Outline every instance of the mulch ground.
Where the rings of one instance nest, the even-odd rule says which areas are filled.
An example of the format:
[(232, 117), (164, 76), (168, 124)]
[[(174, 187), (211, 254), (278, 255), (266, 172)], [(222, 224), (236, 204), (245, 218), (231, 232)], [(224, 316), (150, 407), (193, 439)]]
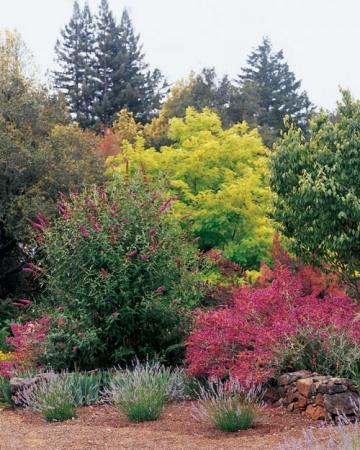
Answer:
[(305, 429), (319, 427), (319, 423), (312, 421), (301, 415), (292, 414), (281, 408), (263, 407), (258, 416), (254, 428), (234, 433), (222, 433), (207, 425), (192, 419), (192, 401), (166, 406), (159, 420), (140, 424), (131, 424), (111, 406), (99, 406), (78, 408), (78, 418), (62, 423), (47, 423), (40, 415), (29, 411), (6, 409), (0, 410), (0, 450), (57, 450), (154, 449), (158, 450), (167, 449), (204, 449), (208, 450), (237, 449), (266, 449), (286, 449), (290, 438), (301, 438)]

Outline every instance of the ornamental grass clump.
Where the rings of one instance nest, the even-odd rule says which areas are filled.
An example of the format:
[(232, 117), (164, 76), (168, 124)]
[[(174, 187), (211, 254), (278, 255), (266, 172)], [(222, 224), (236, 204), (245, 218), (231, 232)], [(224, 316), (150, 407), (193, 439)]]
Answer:
[(24, 406), (40, 412), (46, 420), (50, 422), (57, 421), (65, 421), (76, 417), (75, 402), (71, 387), (71, 380), (67, 377), (51, 374), (49, 377), (38, 383), (35, 387), (24, 390), (21, 394), (21, 401)]
[(184, 394), (184, 388), (181, 382), (182, 376), (182, 371), (174, 371), (159, 364), (147, 362), (142, 364), (137, 361), (132, 369), (117, 370), (114, 374), (110, 383), (110, 388), (109, 393), (112, 401), (119, 410), (126, 415), (129, 420), (135, 422), (141, 422), (159, 419), (163, 406), (169, 401), (182, 398)]
[(252, 427), (259, 407), (261, 402), (261, 392), (259, 388), (255, 388), (245, 391), (236, 380), (230, 380), (225, 383), (218, 379), (213, 381), (209, 381), (206, 385), (199, 385), (199, 401), (194, 407), (194, 418), (201, 421), (206, 421), (221, 431), (226, 432), (235, 432), (241, 430), (245, 430)]

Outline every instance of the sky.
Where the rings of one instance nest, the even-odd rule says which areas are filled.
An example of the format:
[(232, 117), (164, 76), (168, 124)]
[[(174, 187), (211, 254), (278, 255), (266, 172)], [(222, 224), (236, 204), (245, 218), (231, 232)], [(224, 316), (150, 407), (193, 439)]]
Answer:
[[(360, 0), (108, 0), (115, 15), (119, 20), (124, 6), (128, 9), (136, 30), (140, 34), (147, 61), (151, 67), (158, 67), (171, 82), (187, 76), (191, 70), (198, 71), (205, 67), (215, 67), (219, 75), (227, 74), (233, 79), (245, 64), (248, 53), (259, 44), (263, 36), (269, 36), (275, 50), (282, 49), (291, 69), (302, 82), (302, 86), (316, 105), (332, 110), (339, 98), (339, 86), (350, 89), (354, 97), (360, 97)], [(72, 12), (73, 0), (0, 0), (0, 28), (17, 29), (29, 47), (42, 74), (54, 68), (54, 45), (61, 29), (68, 21)], [(96, 13), (99, 0), (88, 0), (91, 10)]]

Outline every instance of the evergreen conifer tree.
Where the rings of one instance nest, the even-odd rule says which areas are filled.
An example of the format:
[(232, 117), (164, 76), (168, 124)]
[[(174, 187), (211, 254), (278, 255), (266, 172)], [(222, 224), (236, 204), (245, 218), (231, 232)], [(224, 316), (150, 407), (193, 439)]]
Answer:
[(313, 106), (309, 100), (307, 93), (304, 91), (300, 91), (301, 85), (301, 81), (297, 80), (293, 72), (291, 72), (287, 63), (284, 59), (283, 51), (273, 52), (271, 43), (268, 38), (264, 38), (262, 42), (249, 56), (247, 61), (248, 65), (242, 69), (242, 73), (238, 76), (239, 94), (239, 100), (240, 106), (246, 104), (253, 117), (250, 121), (254, 122), (262, 128), (267, 129), (273, 137), (278, 136), (280, 130), (283, 129), (283, 120), (285, 115), (289, 115), (292, 120), (305, 129), (310, 114), (313, 110)]
[(73, 14), (69, 22), (61, 32), (61, 39), (57, 41), (55, 49), (59, 70), (54, 73), (55, 85), (59, 90), (63, 92), (67, 100), (70, 111), (77, 122), (84, 128), (93, 126), (95, 119), (93, 109), (94, 76), (93, 63), (95, 38), (93, 20), (87, 4), (82, 12), (78, 3), (76, 0), (74, 4)]
[(114, 98), (114, 82), (117, 78), (115, 74), (122, 69), (117, 65), (117, 61), (120, 50), (120, 45), (119, 30), (114, 17), (111, 11), (107, 0), (101, 0), (96, 21), (96, 34), (95, 67), (97, 78), (97, 83), (95, 107), (98, 119), (100, 123), (106, 126), (111, 126), (115, 115), (121, 108)]

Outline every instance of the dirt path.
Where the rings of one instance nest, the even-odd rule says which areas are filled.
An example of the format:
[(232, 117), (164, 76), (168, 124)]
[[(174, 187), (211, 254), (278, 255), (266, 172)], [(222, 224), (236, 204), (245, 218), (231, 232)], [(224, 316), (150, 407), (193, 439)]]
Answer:
[(219, 432), (208, 426), (197, 422), (191, 417), (191, 402), (186, 402), (182, 404), (168, 406), (158, 421), (139, 424), (130, 424), (113, 408), (109, 406), (102, 406), (82, 408), (78, 410), (78, 419), (62, 423), (46, 423), (39, 415), (22, 411), (4, 410), (0, 411), (0, 450), (53, 450), (154, 449), (159, 450), (200, 449), (213, 450), (244, 449), (263, 450), (286, 449), (285, 443), (290, 437), (301, 437), (304, 429), (319, 426), (302, 416), (288, 413), (283, 408), (264, 408), (257, 419), (254, 429), (228, 434)]

